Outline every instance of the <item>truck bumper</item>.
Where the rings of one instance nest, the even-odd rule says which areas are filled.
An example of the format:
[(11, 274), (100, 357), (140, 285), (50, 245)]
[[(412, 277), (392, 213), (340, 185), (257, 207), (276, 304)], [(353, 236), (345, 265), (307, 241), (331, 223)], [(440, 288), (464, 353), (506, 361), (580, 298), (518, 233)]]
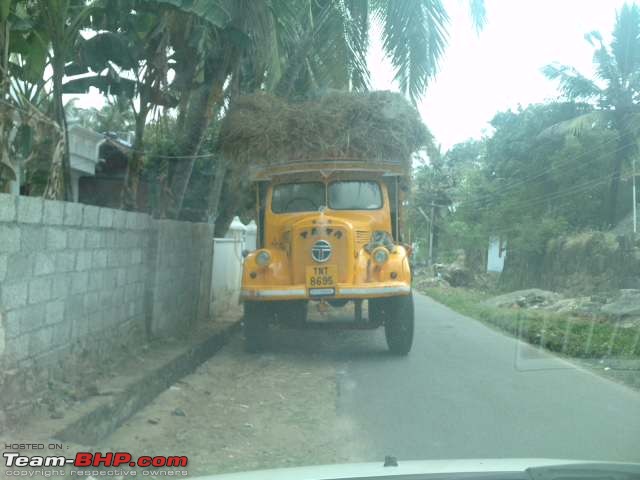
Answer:
[(317, 292), (320, 290), (332, 290), (330, 289), (308, 289), (303, 285), (297, 285), (286, 288), (282, 286), (276, 287), (262, 287), (242, 288), (240, 296), (241, 300), (246, 301), (293, 300), (347, 299), (374, 298), (403, 295), (408, 295), (411, 291), (411, 287), (403, 283), (388, 283), (380, 284), (379, 283), (362, 285), (338, 285), (333, 289), (333, 293), (329, 292)]

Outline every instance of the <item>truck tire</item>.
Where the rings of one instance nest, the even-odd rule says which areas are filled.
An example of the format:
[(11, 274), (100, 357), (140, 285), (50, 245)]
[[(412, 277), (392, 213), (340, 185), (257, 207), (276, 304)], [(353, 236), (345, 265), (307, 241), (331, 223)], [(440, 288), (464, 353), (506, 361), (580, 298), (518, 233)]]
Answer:
[(264, 350), (268, 342), (268, 328), (272, 315), (270, 306), (264, 302), (252, 301), (244, 301), (243, 331), (245, 340), (245, 349), (247, 352), (254, 353)]
[(407, 355), (410, 351), (412, 346), (414, 333), (414, 307), (412, 294), (411, 295), (369, 300), (369, 304), (370, 316), (372, 320), (384, 323), (386, 341), (390, 352), (396, 355)]

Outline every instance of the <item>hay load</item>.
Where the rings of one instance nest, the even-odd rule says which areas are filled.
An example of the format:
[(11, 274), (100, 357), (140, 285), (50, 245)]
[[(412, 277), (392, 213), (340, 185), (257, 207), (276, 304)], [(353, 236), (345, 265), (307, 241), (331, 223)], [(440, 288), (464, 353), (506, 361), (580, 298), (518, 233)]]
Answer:
[(240, 97), (232, 104), (222, 124), (219, 136), (219, 148), (225, 157), (237, 164), (256, 164), (267, 165), (301, 161), (314, 161), (328, 159), (346, 159), (370, 161), (402, 161), (408, 169), (412, 154), (425, 148), (431, 142), (431, 136), (414, 107), (400, 94), (384, 91), (363, 93), (332, 92), (312, 100), (294, 103), (263, 93)]

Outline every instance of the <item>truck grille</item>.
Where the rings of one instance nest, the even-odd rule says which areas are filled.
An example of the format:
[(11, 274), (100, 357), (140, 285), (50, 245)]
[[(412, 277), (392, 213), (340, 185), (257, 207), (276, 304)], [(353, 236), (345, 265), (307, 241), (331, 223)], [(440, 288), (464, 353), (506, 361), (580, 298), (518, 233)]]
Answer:
[(358, 230), (356, 232), (355, 239), (356, 247), (358, 250), (368, 243), (370, 239), (372, 233), (368, 231), (364, 231)]

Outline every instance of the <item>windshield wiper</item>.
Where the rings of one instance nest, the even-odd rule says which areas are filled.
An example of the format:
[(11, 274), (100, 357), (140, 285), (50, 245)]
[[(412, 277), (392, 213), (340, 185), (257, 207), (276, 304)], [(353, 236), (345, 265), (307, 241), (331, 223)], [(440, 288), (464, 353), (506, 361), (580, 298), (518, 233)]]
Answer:
[(640, 464), (610, 463), (590, 463), (587, 462), (583, 463), (537, 467), (528, 468), (526, 471), (532, 480), (576, 480), (580, 479), (591, 480), (640, 480)]

